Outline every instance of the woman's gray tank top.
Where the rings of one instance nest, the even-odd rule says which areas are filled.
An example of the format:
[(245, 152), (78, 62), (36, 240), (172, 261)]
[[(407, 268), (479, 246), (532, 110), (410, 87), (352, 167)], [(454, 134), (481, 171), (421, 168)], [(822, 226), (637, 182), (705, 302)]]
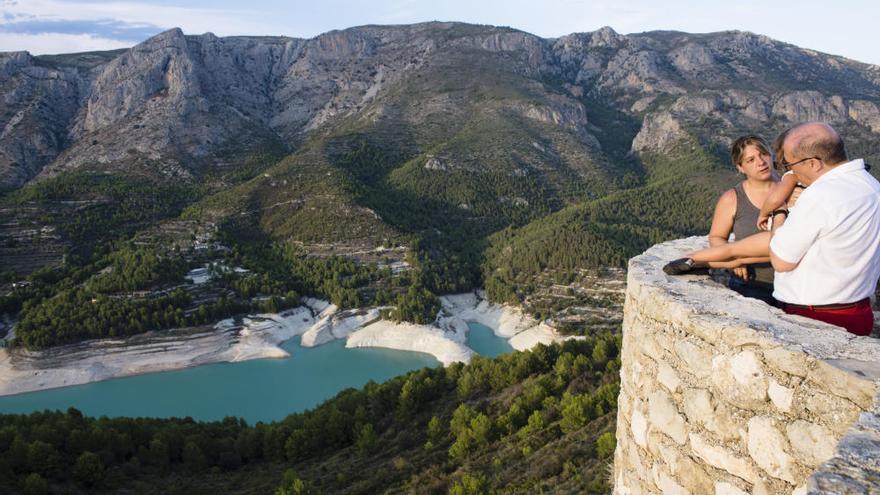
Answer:
[[(759, 232), (756, 224), (760, 210), (753, 205), (746, 194), (743, 188), (743, 182), (739, 182), (734, 188), (737, 201), (736, 210), (734, 218), (733, 231), (736, 239), (739, 240)], [(759, 264), (749, 265), (750, 279), (760, 283), (773, 284), (774, 273), (772, 267), (768, 262)]]

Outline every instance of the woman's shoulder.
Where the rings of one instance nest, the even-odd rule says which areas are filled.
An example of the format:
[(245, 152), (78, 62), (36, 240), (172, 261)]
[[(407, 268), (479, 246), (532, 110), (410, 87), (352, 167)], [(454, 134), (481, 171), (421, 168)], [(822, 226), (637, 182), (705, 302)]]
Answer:
[(717, 202), (715, 207), (714, 214), (717, 219), (719, 214), (724, 217), (734, 218), (737, 210), (737, 195), (734, 187), (722, 193)]
[(718, 206), (731, 206), (735, 209), (737, 201), (737, 194), (736, 187), (727, 190), (720, 195), (718, 202)]

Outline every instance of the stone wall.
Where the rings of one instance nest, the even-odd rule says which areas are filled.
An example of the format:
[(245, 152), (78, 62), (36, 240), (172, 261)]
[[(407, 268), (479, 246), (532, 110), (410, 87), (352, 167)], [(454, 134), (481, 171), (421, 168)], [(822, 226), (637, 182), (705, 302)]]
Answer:
[(621, 380), (617, 426), (617, 448), (614, 459), (614, 493), (619, 494), (661, 493), (698, 495), (880, 493), (880, 419), (876, 397), (880, 380), (880, 340), (852, 335), (830, 325), (784, 313), (757, 300), (744, 298), (703, 276), (666, 276), (661, 269), (664, 263), (705, 245), (705, 238), (690, 238), (657, 245), (630, 261), (624, 314)]

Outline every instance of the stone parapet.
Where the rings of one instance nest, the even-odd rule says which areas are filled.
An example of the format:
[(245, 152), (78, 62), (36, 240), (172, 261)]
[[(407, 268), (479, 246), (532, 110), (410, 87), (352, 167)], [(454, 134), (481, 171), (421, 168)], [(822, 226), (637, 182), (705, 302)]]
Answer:
[(705, 245), (705, 238), (697, 237), (658, 244), (630, 261), (624, 310), (621, 390), (618, 402), (617, 447), (614, 458), (614, 494), (650, 493), (734, 495), (880, 493), (880, 418), (877, 398), (880, 382), (880, 339), (850, 335), (838, 327), (784, 313), (757, 300), (745, 298), (703, 276), (667, 276), (660, 269), (666, 262)]

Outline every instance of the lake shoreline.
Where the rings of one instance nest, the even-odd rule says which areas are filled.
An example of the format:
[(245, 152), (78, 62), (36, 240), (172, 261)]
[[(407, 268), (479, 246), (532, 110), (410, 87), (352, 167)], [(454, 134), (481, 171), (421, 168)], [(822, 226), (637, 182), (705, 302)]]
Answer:
[(457, 362), (469, 362), (474, 352), (465, 345), (468, 331), (467, 322), (472, 321), (488, 326), (497, 336), (507, 339), (513, 348), (524, 351), (540, 343), (548, 344), (563, 339), (553, 328), (526, 315), (519, 308), (490, 304), (481, 291), (441, 296), (442, 310), (432, 325), (419, 325), (381, 320), (378, 307), (342, 311), (325, 301), (305, 297), (301, 306), (275, 314), (249, 315), (237, 323), (231, 319), (222, 320), (213, 326), (143, 334), (125, 339), (102, 339), (36, 352), (0, 348), (0, 397), (142, 374), (183, 369), (213, 363), (290, 357), (280, 344), (300, 334), (302, 347), (310, 347), (345, 338), (347, 348), (376, 347), (431, 354), (444, 366)]

